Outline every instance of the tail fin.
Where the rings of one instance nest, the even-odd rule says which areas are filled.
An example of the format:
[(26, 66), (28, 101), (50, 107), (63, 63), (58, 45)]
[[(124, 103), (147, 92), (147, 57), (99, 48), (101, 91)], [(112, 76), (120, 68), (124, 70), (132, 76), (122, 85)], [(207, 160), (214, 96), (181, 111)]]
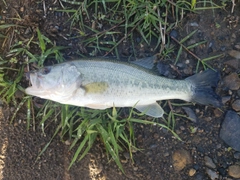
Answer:
[(216, 72), (210, 69), (207, 70), (201, 73), (193, 75), (193, 76), (186, 78), (186, 80), (191, 82), (193, 85), (193, 89), (194, 93), (191, 100), (192, 102), (196, 102), (205, 105), (211, 105), (217, 107), (223, 106), (222, 105), (221, 97), (217, 95), (214, 91), (220, 79), (220, 73), (218, 72)]

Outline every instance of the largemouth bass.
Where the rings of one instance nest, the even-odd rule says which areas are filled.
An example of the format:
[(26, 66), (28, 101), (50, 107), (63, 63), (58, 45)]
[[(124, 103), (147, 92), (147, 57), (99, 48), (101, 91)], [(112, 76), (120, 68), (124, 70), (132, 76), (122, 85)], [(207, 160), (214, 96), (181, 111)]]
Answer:
[(187, 101), (195, 102), (206, 105), (212, 105), (218, 107), (221, 105), (221, 98), (214, 92), (213, 88), (216, 87), (219, 80), (219, 73), (212, 70), (207, 70), (201, 73), (189, 77), (183, 80), (178, 80), (170, 79), (156, 75), (148, 70), (137, 65), (123, 62), (113, 61), (106, 59), (96, 60), (98, 59), (85, 59), (83, 60), (78, 60), (45, 67), (36, 71), (29, 72), (30, 79), (32, 86), (26, 89), (27, 94), (55, 101), (64, 104), (86, 107), (94, 109), (104, 109), (112, 107), (133, 107), (146, 114), (153, 117), (160, 117), (163, 115), (164, 111), (156, 101), (171, 99), (179, 99)]

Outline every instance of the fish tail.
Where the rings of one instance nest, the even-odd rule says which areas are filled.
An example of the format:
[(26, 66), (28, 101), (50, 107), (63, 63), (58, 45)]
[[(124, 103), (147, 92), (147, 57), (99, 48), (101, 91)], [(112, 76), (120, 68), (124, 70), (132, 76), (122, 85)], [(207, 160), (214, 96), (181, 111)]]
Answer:
[(215, 107), (221, 107), (222, 105), (222, 101), (220, 96), (215, 93), (215, 91), (214, 91), (217, 86), (220, 79), (220, 73), (212, 70), (210, 69), (198, 74), (196, 74), (187, 78), (186, 79), (186, 80), (191, 82), (193, 86), (193, 94), (191, 98), (192, 103), (193, 102), (196, 102), (205, 105), (211, 105)]

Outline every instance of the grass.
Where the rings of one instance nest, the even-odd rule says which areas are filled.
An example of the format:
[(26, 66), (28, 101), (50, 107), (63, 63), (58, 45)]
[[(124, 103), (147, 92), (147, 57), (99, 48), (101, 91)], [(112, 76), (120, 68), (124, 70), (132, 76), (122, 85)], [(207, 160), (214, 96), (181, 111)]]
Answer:
[[(56, 64), (64, 60), (63, 53), (66, 47), (57, 46), (45, 35), (37, 27), (31, 36), (25, 40), (9, 41), (9, 50), (4, 58), (0, 58), (0, 96), (7, 104), (13, 103), (16, 109), (12, 117), (11, 122), (15, 119), (17, 114), (21, 108), (25, 108), (27, 112), (27, 129), (30, 130), (30, 123), (35, 130), (35, 120), (42, 129), (43, 133), (55, 120), (58, 124), (52, 139), (59, 133), (62, 140), (71, 142), (70, 149), (76, 149), (75, 154), (69, 166), (69, 169), (77, 160), (81, 160), (89, 151), (96, 140), (100, 140), (104, 144), (109, 161), (113, 160), (123, 172), (124, 171), (119, 156), (120, 152), (124, 149), (128, 151), (132, 160), (134, 159), (132, 153), (137, 150), (135, 142), (134, 128), (136, 123), (163, 127), (170, 131), (176, 138), (180, 139), (174, 132), (176, 124), (176, 118), (187, 118), (187, 116), (175, 113), (173, 107), (180, 104), (166, 103), (163, 105), (170, 108), (170, 111), (164, 115), (161, 122), (145, 120), (145, 116), (136, 112), (131, 108), (128, 117), (121, 117), (121, 109), (114, 108), (102, 111), (64, 105), (61, 105), (47, 100), (41, 108), (35, 107), (31, 97), (25, 96), (19, 103), (15, 98), (15, 94), (18, 90), (23, 91), (26, 84), (24, 76), (24, 72), (44, 66), (46, 60), (53, 59)], [(119, 45), (127, 41), (132, 46), (133, 56), (137, 57), (137, 48), (143, 45), (151, 46), (162, 58), (166, 58), (178, 48), (177, 57), (175, 63), (176, 64), (180, 58), (184, 50), (193, 56), (197, 61), (196, 69), (209, 67), (208, 61), (220, 57), (220, 55), (201, 59), (190, 51), (194, 48), (207, 42), (203, 41), (187, 46), (186, 41), (190, 39), (196, 32), (195, 30), (179, 41), (175, 39), (177, 46), (170, 46), (166, 40), (169, 36), (169, 32), (174, 28), (178, 26), (186, 12), (197, 12), (198, 10), (219, 8), (224, 7), (215, 4), (211, 1), (176, 1), (166, 0), (162, 1), (154, 0), (150, 1), (144, 0), (106, 0), (102, 1), (96, 0), (91, 1), (87, 0), (80, 1), (74, 0), (60, 0), (62, 9), (56, 10), (68, 14), (70, 27), (70, 31), (77, 31), (77, 35), (70, 38), (81, 38), (81, 43), (84, 48), (88, 49), (88, 56), (105, 55), (113, 55), (120, 59)], [(10, 38), (10, 32), (17, 37), (22, 27), (11, 24), (0, 25), (0, 37), (5, 43)], [(50, 140), (42, 150), (39, 156), (45, 151), (51, 142)], [(169, 21), (168, 16), (173, 17), (174, 21)], [(141, 37), (138, 43), (136, 37)], [(86, 56), (79, 52), (80, 56)], [(38, 51), (33, 51), (37, 47)]]
[(200, 64), (202, 65), (205, 70), (208, 68), (212, 68), (207, 62), (211, 60), (216, 59), (222, 57), (224, 57), (224, 54), (221, 54), (205, 58), (202, 58), (202, 59), (195, 55), (191, 50), (192, 49), (196, 47), (206, 43), (208, 41), (203, 41), (195, 43), (186, 47), (184, 44), (184, 42), (185, 42), (191, 38), (197, 31), (197, 29), (189, 34), (181, 40), (179, 41), (174, 38), (175, 37), (170, 37), (176, 42), (177, 42), (180, 47), (177, 54), (176, 59), (174, 64), (176, 65), (179, 60), (180, 57), (182, 53), (183, 49), (189, 53), (191, 55), (197, 60), (196, 73), (197, 71), (198, 73)]

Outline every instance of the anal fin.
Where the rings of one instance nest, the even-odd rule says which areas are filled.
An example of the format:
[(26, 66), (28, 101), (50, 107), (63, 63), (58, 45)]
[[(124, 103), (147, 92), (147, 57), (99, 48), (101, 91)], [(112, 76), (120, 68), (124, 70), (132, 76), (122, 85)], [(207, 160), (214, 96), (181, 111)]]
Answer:
[(156, 102), (151, 104), (145, 105), (136, 105), (135, 108), (139, 111), (149, 116), (153, 117), (158, 118), (163, 116), (164, 112), (160, 105)]

